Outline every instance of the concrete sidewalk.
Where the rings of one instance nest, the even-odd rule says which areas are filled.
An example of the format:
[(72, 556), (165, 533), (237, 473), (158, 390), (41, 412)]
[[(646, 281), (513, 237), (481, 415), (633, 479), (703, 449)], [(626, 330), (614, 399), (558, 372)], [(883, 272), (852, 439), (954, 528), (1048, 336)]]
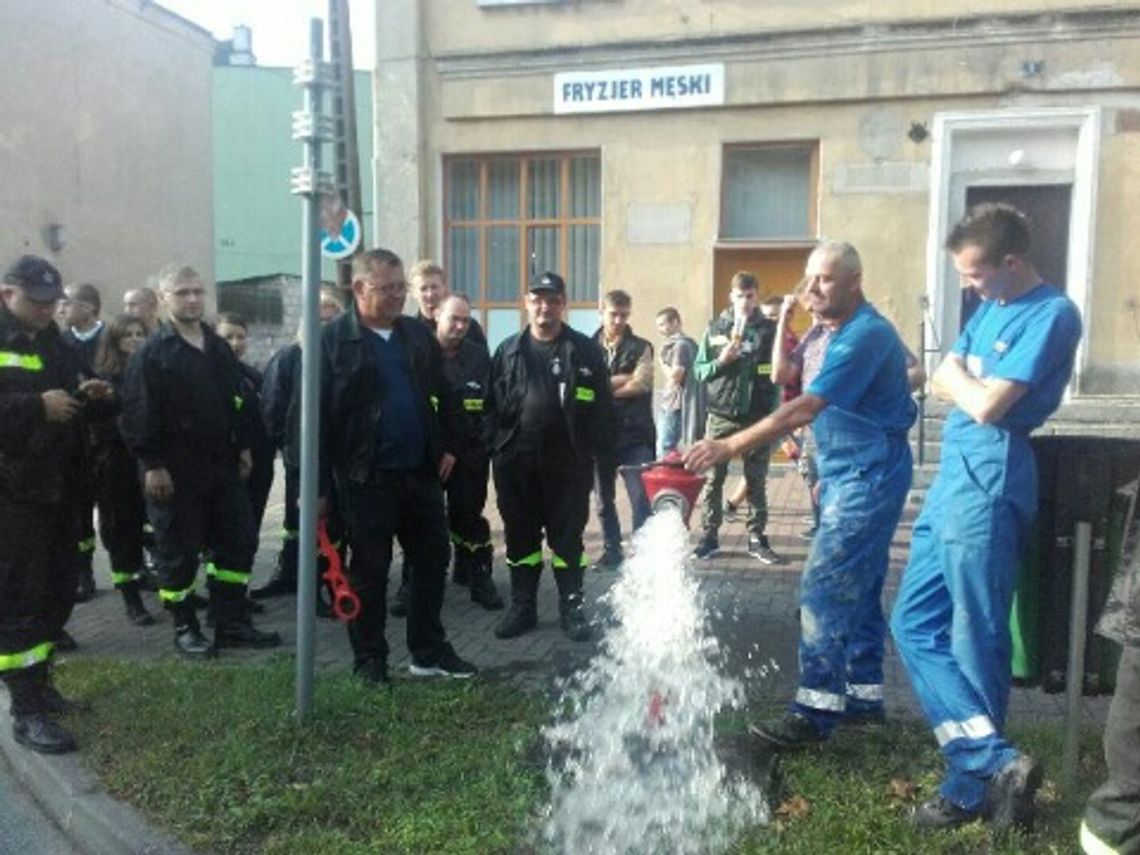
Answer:
[[(800, 477), (788, 466), (774, 466), (769, 481), (769, 540), (786, 563), (769, 568), (748, 555), (744, 519), (726, 523), (721, 532), (721, 555), (696, 567), (706, 599), (709, 628), (721, 644), (725, 670), (743, 679), (752, 705), (781, 704), (794, 693), (797, 678), (798, 602), (799, 576), (810, 544), (799, 537), (810, 504)], [(448, 584), (442, 621), (456, 650), (488, 675), (510, 680), (531, 690), (551, 690), (555, 679), (585, 664), (598, 644), (569, 642), (558, 627), (556, 589), (548, 569), (540, 587), (539, 630), (505, 642), (494, 637), (493, 628), (503, 612), (489, 612), (470, 602), (466, 589)], [(147, 826), (136, 813), (108, 798), (82, 768), (82, 759), (41, 757), (14, 746), (5, 726), (0, 748), (39, 800), (85, 852), (183, 852)], [(120, 597), (112, 590), (105, 551), (99, 549), (96, 566), (98, 596), (77, 608), (68, 627), (81, 649), (63, 659), (93, 656), (146, 660), (174, 659), (171, 627), (152, 593), (143, 596), (160, 621), (154, 626), (142, 629), (128, 624)], [(267, 612), (254, 620), (259, 628), (279, 630), (286, 643), (275, 651), (222, 651), (223, 661), (252, 662), (292, 652), (296, 637), (294, 597), (266, 600)], [(1047, 695), (1035, 689), (1014, 689), (1010, 705), (1010, 722), (1064, 722), (1063, 695)], [(317, 620), (317, 674), (349, 668), (351, 656), (344, 627), (334, 620)], [(278, 477), (267, 512), (255, 568), (255, 586), (272, 574), (282, 516), (283, 478)], [(886, 695), (889, 715), (918, 715), (918, 707), (901, 664), (888, 640), (886, 666)], [(909, 505), (891, 548), (891, 565), (884, 595), (886, 607), (892, 603), (907, 551), (915, 509)], [(388, 619), (392, 672), (398, 677), (408, 664), (402, 619)], [(605, 617), (596, 603), (617, 575), (586, 572), (587, 611), (599, 618)], [(509, 586), (503, 562), (501, 524), (496, 514), (490, 513), (496, 549), (495, 580), (505, 597)], [(1087, 726), (1102, 727), (1109, 698), (1090, 698), (1083, 703)], [(590, 557), (601, 553), (600, 531), (593, 516), (585, 540)], [(619, 510), (628, 533), (628, 508), (619, 489)], [(390, 592), (395, 590), (399, 573), (398, 560), (391, 571)]]

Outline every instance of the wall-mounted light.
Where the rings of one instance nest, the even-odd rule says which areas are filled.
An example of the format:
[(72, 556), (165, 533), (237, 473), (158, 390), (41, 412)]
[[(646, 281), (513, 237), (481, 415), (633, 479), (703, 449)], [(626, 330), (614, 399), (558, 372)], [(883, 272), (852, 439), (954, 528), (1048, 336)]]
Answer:
[(912, 122), (906, 136), (915, 144), (919, 144), (926, 140), (930, 134), (926, 123), (922, 122)]
[(44, 225), (43, 230), (43, 238), (46, 245), (51, 252), (60, 252), (66, 244), (65, 229), (64, 224), (53, 222)]
[(1043, 59), (1030, 59), (1021, 61), (1020, 70), (1021, 77), (1036, 77), (1043, 74), (1045, 63)]
[(1024, 149), (1019, 148), (1011, 151), (1008, 156), (1007, 160), (1010, 167), (1017, 169), (1022, 169), (1031, 168), (1032, 165), (1029, 160)]

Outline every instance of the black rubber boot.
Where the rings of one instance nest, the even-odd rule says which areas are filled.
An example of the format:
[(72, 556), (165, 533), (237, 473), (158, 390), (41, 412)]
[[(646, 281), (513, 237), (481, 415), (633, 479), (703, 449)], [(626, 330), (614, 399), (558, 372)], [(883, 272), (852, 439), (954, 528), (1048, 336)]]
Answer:
[(582, 589), (583, 583), (583, 570), (579, 568), (566, 568), (553, 570), (559, 593), (559, 606), (560, 624), (567, 637), (574, 641), (588, 641), (592, 634), (589, 622), (584, 613)]
[(504, 608), (504, 601), (497, 591), (492, 579), (493, 554), (491, 547), (482, 547), (473, 557), (470, 569), (470, 592), (471, 600), (489, 610), (500, 610)]
[(203, 635), (193, 606), (184, 602), (175, 605), (170, 608), (174, 622), (174, 646), (177, 653), (186, 658), (193, 660), (199, 660), (213, 658), (216, 654), (216, 650), (213, 644)]
[(119, 589), (125, 604), (126, 611), (129, 622), (136, 626), (147, 626), (155, 624), (155, 618), (147, 611), (140, 595), (138, 583), (132, 581), (121, 585)]
[(295, 539), (286, 541), (278, 555), (276, 567), (273, 574), (265, 584), (250, 591), (249, 595), (251, 599), (256, 600), (265, 599), (285, 595), (295, 594), (297, 589), (297, 576), (298, 558), (297, 543)]
[(533, 566), (514, 566), (510, 567), (511, 587), (511, 601), (510, 606), (503, 619), (494, 630), (496, 637), (503, 639), (517, 637), (537, 627), (537, 612), (536, 599), (542, 565)]
[(76, 750), (76, 743), (71, 733), (51, 719), (43, 702), (42, 682), (47, 679), (47, 663), (41, 663), (29, 668), (6, 672), (3, 679), (8, 688), (11, 700), (12, 730), (14, 740), (28, 749), (45, 754), (61, 754)]
[(389, 614), (394, 617), (407, 617), (410, 597), (410, 578), (412, 570), (405, 557), (401, 570), (401, 580), (398, 588), (389, 606)]
[(234, 648), (271, 648), (279, 646), (282, 642), (277, 632), (266, 632), (258, 630), (252, 625), (249, 610), (246, 606), (245, 597), (237, 599), (220, 601), (216, 605), (211, 600), (211, 609), (214, 613), (216, 623), (214, 635), (214, 643), (217, 648), (229, 647)]

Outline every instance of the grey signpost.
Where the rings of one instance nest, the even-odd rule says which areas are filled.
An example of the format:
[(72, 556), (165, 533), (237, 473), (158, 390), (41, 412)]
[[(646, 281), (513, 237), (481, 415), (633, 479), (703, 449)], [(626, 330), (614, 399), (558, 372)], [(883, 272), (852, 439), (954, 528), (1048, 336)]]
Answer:
[(301, 451), (297, 619), (297, 638), (295, 712), (298, 722), (303, 722), (312, 709), (315, 651), (315, 628), (318, 490), (320, 325), (319, 320), (319, 291), (321, 284), (321, 259), (318, 214), (321, 195), (332, 190), (331, 176), (320, 171), (322, 145), (332, 140), (331, 118), (322, 115), (323, 93), (328, 84), (328, 73), (323, 61), (323, 26), (320, 19), (311, 19), (309, 57), (294, 71), (294, 83), (303, 90), (303, 108), (293, 113), (293, 138), (303, 142), (303, 165), (292, 172), (292, 193), (302, 198), (302, 320)]

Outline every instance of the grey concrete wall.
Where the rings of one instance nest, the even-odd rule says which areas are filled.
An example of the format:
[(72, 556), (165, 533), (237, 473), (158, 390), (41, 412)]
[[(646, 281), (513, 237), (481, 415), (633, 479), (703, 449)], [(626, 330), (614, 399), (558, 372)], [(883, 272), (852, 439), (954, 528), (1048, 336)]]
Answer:
[[(213, 269), (212, 176), (210, 129), (211, 64), (214, 41), (208, 33), (142, 0), (3, 0), (0, 4), (0, 87), (3, 106), (0, 148), (0, 265), (25, 252), (47, 256), (69, 281), (91, 281), (101, 288), (107, 315), (119, 310), (123, 291), (139, 285), (168, 261), (182, 260), (209, 275)], [(47, 223), (62, 223), (65, 246), (55, 253), (45, 243), (43, 229)]]

